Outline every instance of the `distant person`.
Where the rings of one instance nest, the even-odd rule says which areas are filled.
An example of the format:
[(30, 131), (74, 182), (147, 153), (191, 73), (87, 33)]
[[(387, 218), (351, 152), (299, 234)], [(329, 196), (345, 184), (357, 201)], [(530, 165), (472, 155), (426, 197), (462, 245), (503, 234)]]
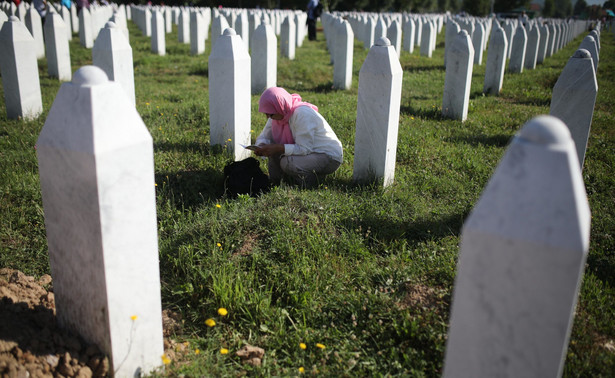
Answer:
[(265, 90), (259, 100), (259, 111), (267, 116), (268, 120), (262, 132), (258, 137), (255, 144), (259, 147), (254, 150), (256, 155), (268, 157), (269, 180), (275, 185), (279, 184), (283, 175), (289, 176), (294, 183), (306, 188), (316, 187), (324, 178), (328, 174), (335, 172), (343, 162), (343, 151), (341, 143), (331, 127), (318, 111), (316, 106), (307, 102), (303, 102), (299, 94), (289, 94), (284, 88), (273, 87)]
[(319, 2), (319, 0), (309, 0), (307, 7), (307, 14), (308, 36), (309, 40), (316, 41), (316, 22), (322, 11), (322, 6)]
[(45, 17), (47, 13), (47, 4), (46, 0), (33, 0), (33, 5), (39, 14), (41, 18), (42, 24), (44, 24)]
[(77, 0), (76, 3), (77, 8), (78, 12), (82, 9), (84, 8), (89, 9), (90, 5), (89, 1), (87, 0)]

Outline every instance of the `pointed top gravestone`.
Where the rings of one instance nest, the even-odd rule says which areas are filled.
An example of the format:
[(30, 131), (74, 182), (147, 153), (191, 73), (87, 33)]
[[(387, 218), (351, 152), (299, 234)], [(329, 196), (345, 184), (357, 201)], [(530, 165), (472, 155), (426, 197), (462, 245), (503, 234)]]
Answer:
[(519, 26), (516, 30), (512, 42), (512, 48), (510, 54), (509, 71), (515, 73), (522, 73), (524, 67), (525, 57), (527, 45), (527, 34), (523, 26)]
[(76, 72), (72, 82), (61, 85), (36, 144), (47, 240), (58, 322), (60, 326), (95, 344), (109, 357), (110, 369), (116, 377), (130, 377), (149, 373), (162, 364), (163, 344), (160, 283), (159, 276), (153, 144), (151, 136), (136, 110), (119, 84), (108, 81), (105, 73), (96, 66), (84, 66)]
[(214, 45), (209, 58), (209, 98), (210, 120), (210, 144), (223, 146), (233, 154), (234, 160), (241, 160), (250, 156), (250, 150), (246, 149), (240, 145), (250, 145), (251, 105), (251, 59), (240, 36), (232, 28), (227, 28)]
[(260, 24), (252, 34), (251, 43), (252, 52), (251, 61), (251, 78), (252, 82), (251, 89), (252, 94), (260, 94), (267, 88), (276, 86), (277, 76), (277, 39), (271, 25), (267, 24)]
[(568, 61), (553, 89), (550, 111), (551, 115), (557, 117), (565, 123), (569, 130), (576, 147), (577, 155), (581, 170), (583, 166), (597, 94), (598, 86), (590, 53), (586, 50), (580, 48)]
[(444, 364), (444, 377), (561, 377), (582, 275), (589, 245), (590, 212), (573, 142), (565, 125), (555, 117), (540, 116), (529, 121), (512, 141), (474, 208), (463, 226), (458, 266), (453, 295), (450, 325)]
[(394, 180), (395, 165), (403, 72), (396, 53), (387, 38), (380, 38), (370, 50), (360, 70), (357, 109), (353, 179), (358, 182), (369, 182), (382, 179), (385, 187), (391, 185)]
[(72, 75), (70, 57), (69, 44), (66, 35), (66, 25), (59, 14), (55, 13), (48, 13), (45, 19), (44, 32), (46, 53), (48, 66), (48, 72), (51, 77), (55, 77), (62, 81), (70, 80)]
[(467, 118), (469, 103), (469, 98), (473, 65), (474, 50), (469, 36), (466, 30), (461, 30), (455, 39), (450, 49), (446, 68), (442, 110), (442, 116), (463, 121)]
[(13, 119), (21, 118), (30, 119), (36, 118), (43, 110), (37, 62), (35, 51), (35, 42), (25, 26), (16, 16), (11, 16), (9, 20), (1, 24), (0, 35), (0, 67), (7, 117)]
[(597, 73), (597, 69), (599, 61), (599, 56), (597, 44), (593, 36), (589, 35), (584, 38), (579, 46), (579, 49), (583, 49), (588, 51), (591, 55), (591, 57), (593, 61), (594, 67), (594, 69)]
[(109, 21), (100, 32), (92, 50), (92, 55), (93, 65), (101, 68), (107, 75), (110, 81), (118, 82), (124, 89), (133, 106), (136, 104), (135, 95), (134, 75), (132, 49), (125, 37), (123, 33), (113, 22)]
[(501, 28), (496, 26), (493, 30), (489, 44), (483, 92), (495, 95), (499, 94), (502, 88), (505, 70), (507, 49), (508, 44), (506, 38), (505, 31)]
[(346, 21), (344, 21), (334, 27), (337, 29), (334, 31), (337, 35), (333, 49), (333, 53), (337, 55), (334, 60), (333, 85), (336, 88), (345, 90), (350, 89), (352, 82), (353, 49), (354, 36), (351, 25)]

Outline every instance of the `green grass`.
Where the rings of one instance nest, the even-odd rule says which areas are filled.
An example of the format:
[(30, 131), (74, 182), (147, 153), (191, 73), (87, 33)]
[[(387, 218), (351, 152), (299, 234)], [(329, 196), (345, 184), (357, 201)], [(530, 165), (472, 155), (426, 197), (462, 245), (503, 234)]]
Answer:
[[(432, 59), (403, 52), (400, 61), (404, 70), (395, 183), (386, 190), (377, 185), (357, 186), (352, 181), (358, 74), (367, 52), (359, 41), (355, 42), (353, 89), (346, 91), (332, 90), (332, 68), (322, 33), (318, 42), (305, 41), (293, 60), (278, 58), (278, 84), (316, 104), (342, 140), (345, 162), (319, 189), (303, 191), (284, 185), (259, 198), (240, 197), (234, 201), (223, 197), (223, 167), (231, 160), (227, 152), (209, 145), (208, 63), (209, 41), (204, 55), (191, 57), (188, 45), (179, 45), (176, 31), (167, 36), (167, 57), (152, 56), (149, 41), (130, 23), (135, 72), (137, 108), (154, 139), (160, 257), (163, 307), (181, 313), (185, 323), (177, 339), (190, 341), (190, 353), (180, 362), (175, 360), (166, 368), (169, 375), (297, 375), (299, 367), (328, 376), (436, 376), (441, 373), (461, 226), (501, 158), (511, 137), (533, 116), (548, 113), (552, 87), (584, 34), (533, 71), (506, 75), (500, 97), (482, 96), (485, 65), (474, 67), (468, 120), (463, 123), (440, 117), (444, 81), (442, 32)], [(615, 145), (613, 105), (615, 101), (615, 40), (604, 31), (598, 76), (599, 90), (583, 175), (592, 212), (591, 244), (564, 372), (564, 376), (611, 376), (615, 370), (615, 243), (613, 239), (615, 204)], [(0, 109), (0, 267), (11, 267), (36, 276), (50, 272), (34, 144), (61, 83), (48, 77), (44, 61), (38, 62), (45, 112), (39, 119), (27, 122), (7, 119), (3, 102)], [(234, 353), (246, 343), (267, 350), (261, 367), (243, 366)], [(91, 52), (79, 46), (76, 37), (70, 44), (73, 70), (91, 62)], [(265, 117), (257, 113), (258, 96), (252, 96), (253, 140), (264, 127)], [(229, 309), (226, 318), (216, 314), (219, 306)], [(203, 323), (210, 317), (218, 323), (211, 329)], [(228, 355), (219, 354), (221, 346), (231, 350)]]

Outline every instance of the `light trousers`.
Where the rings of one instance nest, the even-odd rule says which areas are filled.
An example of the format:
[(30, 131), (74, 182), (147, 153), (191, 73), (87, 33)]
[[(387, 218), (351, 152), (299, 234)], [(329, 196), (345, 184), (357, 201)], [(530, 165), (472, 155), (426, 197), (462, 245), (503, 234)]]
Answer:
[(290, 177), (294, 183), (306, 188), (310, 188), (318, 186), (323, 180), (326, 175), (334, 172), (340, 167), (341, 163), (322, 153), (314, 153), (306, 155), (281, 155), (269, 157), (268, 162), (269, 177), (271, 182), (275, 185), (279, 184), (283, 175)]

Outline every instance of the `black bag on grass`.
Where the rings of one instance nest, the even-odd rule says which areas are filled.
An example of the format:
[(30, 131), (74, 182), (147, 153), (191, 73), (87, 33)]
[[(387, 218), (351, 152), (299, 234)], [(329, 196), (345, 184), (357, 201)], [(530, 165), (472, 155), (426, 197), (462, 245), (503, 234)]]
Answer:
[(254, 157), (250, 157), (241, 161), (233, 162), (226, 165), (224, 169), (225, 183), (225, 192), (230, 196), (234, 198), (241, 194), (247, 194), (254, 197), (262, 193), (268, 192), (270, 188), (269, 178), (261, 169), (258, 161)]

